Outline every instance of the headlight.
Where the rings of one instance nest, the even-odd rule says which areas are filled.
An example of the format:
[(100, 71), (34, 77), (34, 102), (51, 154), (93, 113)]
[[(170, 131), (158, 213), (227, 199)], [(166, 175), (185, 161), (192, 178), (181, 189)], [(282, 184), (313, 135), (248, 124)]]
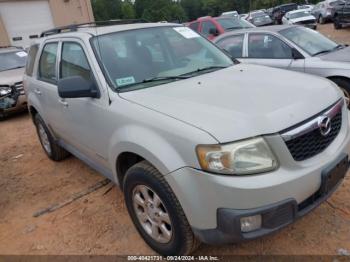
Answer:
[(197, 154), (201, 168), (206, 171), (223, 174), (245, 175), (265, 172), (274, 170), (278, 167), (278, 162), (268, 145), (263, 138), (259, 137), (229, 144), (221, 145), (201, 145), (197, 146)]
[(0, 96), (4, 96), (10, 94), (12, 90), (11, 89), (10, 87), (0, 87)]

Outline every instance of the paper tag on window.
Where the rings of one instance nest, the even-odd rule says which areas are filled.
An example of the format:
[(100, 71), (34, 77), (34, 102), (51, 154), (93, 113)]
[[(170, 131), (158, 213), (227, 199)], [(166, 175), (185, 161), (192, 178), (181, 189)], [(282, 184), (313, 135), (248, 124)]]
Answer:
[(23, 51), (19, 52), (17, 52), (16, 55), (20, 57), (26, 57), (27, 55), (27, 53)]
[(119, 87), (122, 86), (123, 86), (135, 83), (135, 80), (133, 76), (129, 76), (131, 77), (128, 77), (116, 79), (116, 82)]
[(186, 27), (174, 27), (176, 28), (172, 28), (184, 37), (188, 39), (195, 38), (197, 38), (201, 36), (192, 30)]

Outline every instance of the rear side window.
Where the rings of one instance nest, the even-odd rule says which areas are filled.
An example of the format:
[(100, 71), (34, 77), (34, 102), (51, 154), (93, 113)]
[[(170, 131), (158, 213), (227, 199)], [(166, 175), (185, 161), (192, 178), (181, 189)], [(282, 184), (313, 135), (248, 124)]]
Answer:
[(217, 43), (217, 45), (225, 50), (230, 53), (231, 56), (235, 58), (242, 58), (243, 46), (244, 39), (244, 35), (234, 35), (236, 36), (231, 36), (223, 39)]
[(292, 51), (290, 47), (281, 40), (274, 36), (267, 34), (250, 34), (248, 42), (248, 58), (275, 59), (292, 59)]
[(56, 71), (57, 73), (56, 67), (57, 55), (58, 43), (49, 43), (44, 46), (40, 59), (39, 66), (39, 78), (44, 81), (52, 83), (56, 83), (57, 82), (57, 78)]
[(26, 64), (26, 75), (31, 76), (33, 75), (33, 71), (34, 65), (36, 58), (39, 47), (39, 45), (35, 44), (37, 45), (32, 45), (29, 50), (29, 51)]
[(65, 42), (62, 47), (62, 51), (60, 69), (60, 78), (66, 78), (74, 76), (80, 76), (89, 81), (91, 80), (92, 73), (87, 59), (85, 54), (82, 48), (79, 44), (72, 42)]
[(189, 27), (193, 30), (198, 32), (199, 28), (198, 30), (199, 24), (199, 22), (196, 22), (189, 25)]

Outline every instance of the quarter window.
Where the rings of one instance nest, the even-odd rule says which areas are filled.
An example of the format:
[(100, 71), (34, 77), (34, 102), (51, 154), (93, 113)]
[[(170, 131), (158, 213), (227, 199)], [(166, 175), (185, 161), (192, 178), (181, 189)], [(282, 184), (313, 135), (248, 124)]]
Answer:
[(222, 48), (228, 52), (229, 52), (232, 57), (237, 58), (242, 58), (243, 45), (244, 39), (244, 35), (237, 35), (229, 37), (228, 37), (222, 40), (217, 43), (220, 48)]
[(29, 54), (27, 58), (26, 67), (26, 75), (31, 76), (33, 75), (33, 71), (34, 65), (38, 50), (39, 46), (40, 45), (34, 44), (36, 45), (32, 45), (29, 50)]
[(57, 51), (58, 47), (58, 43), (49, 43), (44, 46), (39, 65), (39, 77), (41, 80), (50, 82), (55, 83), (57, 80), (56, 69)]
[(92, 76), (90, 67), (88, 61), (84, 52), (82, 48), (79, 44), (71, 42), (65, 42), (62, 47), (62, 51), (60, 67), (60, 78), (66, 78), (74, 76), (80, 76), (86, 80), (90, 81)]
[(267, 34), (250, 34), (248, 42), (248, 58), (273, 59), (292, 59), (292, 51), (290, 47), (281, 40), (274, 36)]

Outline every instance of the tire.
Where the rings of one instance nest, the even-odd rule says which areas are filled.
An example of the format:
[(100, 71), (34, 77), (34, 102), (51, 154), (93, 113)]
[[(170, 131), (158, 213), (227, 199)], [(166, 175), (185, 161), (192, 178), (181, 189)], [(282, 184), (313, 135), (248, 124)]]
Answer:
[(325, 20), (322, 15), (319, 15), (318, 23), (319, 22), (321, 24), (325, 24)]
[(48, 157), (54, 161), (60, 161), (68, 157), (69, 153), (64, 149), (57, 144), (54, 139), (43, 120), (42, 119), (38, 113), (34, 117), (34, 121), (36, 128), (39, 140), (42, 146), (43, 150), (44, 150)]
[[(176, 255), (187, 255), (194, 251), (199, 246), (199, 242), (195, 237), (178, 200), (168, 184), (158, 170), (146, 161), (142, 161), (134, 165), (128, 170), (124, 179), (123, 186), (126, 205), (130, 216), (139, 233), (147, 244), (158, 253), (163, 256)], [(151, 224), (161, 224), (161, 226), (157, 225), (152, 229), (157, 228), (157, 230), (152, 230)], [(165, 228), (168, 234), (164, 234), (161, 228)], [(152, 236), (152, 232), (156, 232), (156, 236)]]
[(343, 91), (347, 104), (349, 111), (350, 109), (350, 79), (336, 78), (330, 80), (332, 81), (339, 86), (339, 88)]
[(334, 27), (337, 31), (338, 30), (342, 29), (342, 23), (341, 25), (340, 20), (338, 16), (335, 16), (334, 19)]

